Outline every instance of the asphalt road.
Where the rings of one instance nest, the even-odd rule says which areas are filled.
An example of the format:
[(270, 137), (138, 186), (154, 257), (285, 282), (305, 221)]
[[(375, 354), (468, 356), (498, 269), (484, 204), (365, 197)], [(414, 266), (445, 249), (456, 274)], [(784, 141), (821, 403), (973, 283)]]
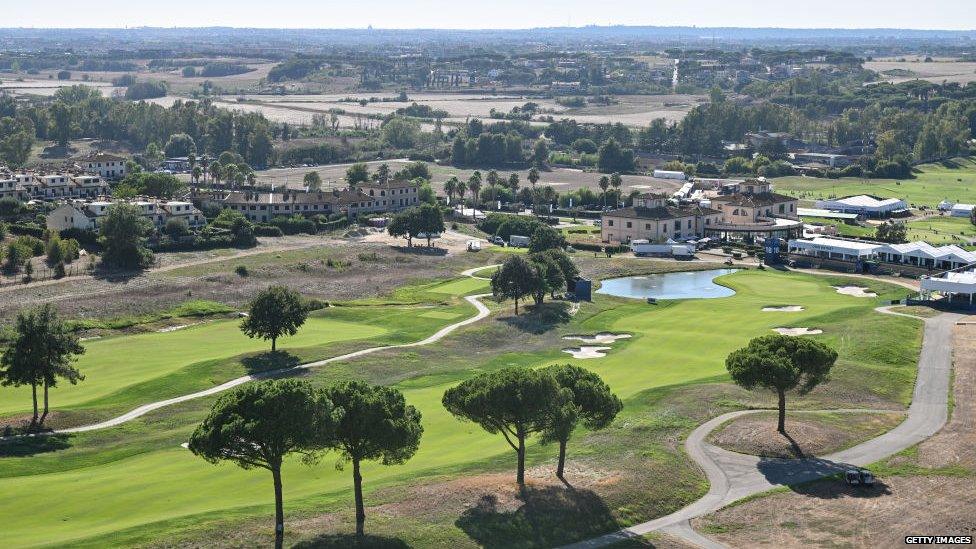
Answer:
[[(951, 372), (952, 327), (962, 315), (945, 313), (936, 317), (925, 319), (924, 337), (912, 401), (904, 421), (889, 432), (851, 448), (824, 457), (799, 459), (781, 459), (763, 458), (731, 452), (705, 442), (708, 434), (726, 421), (756, 411), (746, 410), (723, 414), (701, 425), (691, 433), (685, 443), (685, 450), (705, 472), (710, 484), (709, 492), (697, 501), (671, 514), (596, 538), (567, 546), (574, 549), (604, 547), (627, 539), (661, 530), (695, 545), (708, 548), (725, 546), (692, 529), (689, 520), (715, 511), (745, 497), (765, 492), (777, 487), (810, 481), (855, 467), (866, 466), (921, 442), (939, 431), (946, 424)], [(877, 310), (882, 313), (909, 316), (882, 307)]]

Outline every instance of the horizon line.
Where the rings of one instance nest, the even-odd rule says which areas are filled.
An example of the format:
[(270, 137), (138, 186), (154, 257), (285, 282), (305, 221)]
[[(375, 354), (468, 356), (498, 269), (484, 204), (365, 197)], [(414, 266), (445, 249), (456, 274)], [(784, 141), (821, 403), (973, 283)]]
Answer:
[(21, 26), (0, 27), (0, 32), (14, 30), (72, 30), (76, 31), (135, 30), (188, 30), (211, 29), (242, 30), (289, 31), (427, 31), (454, 32), (488, 32), (511, 31), (555, 30), (618, 29), (667, 29), (714, 30), (731, 31), (736, 30), (755, 31), (770, 30), (793, 31), (860, 31), (864, 32), (889, 31), (965, 33), (976, 32), (976, 28), (963, 28), (957, 29), (947, 28), (895, 27), (823, 27), (781, 26), (757, 26), (753, 27), (735, 26), (660, 25), (625, 25), (621, 24), (607, 25), (590, 24), (578, 26), (494, 27), (374, 27), (370, 25), (363, 27), (286, 27), (236, 26), (213, 24), (209, 25), (184, 25), (166, 26), (144, 25), (100, 26)]

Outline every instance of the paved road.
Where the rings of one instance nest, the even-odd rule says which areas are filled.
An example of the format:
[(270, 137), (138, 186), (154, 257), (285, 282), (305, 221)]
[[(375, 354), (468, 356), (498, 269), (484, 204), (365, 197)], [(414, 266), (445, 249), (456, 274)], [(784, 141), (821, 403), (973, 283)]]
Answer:
[[(917, 444), (939, 431), (946, 422), (951, 372), (951, 328), (962, 315), (946, 313), (925, 320), (924, 339), (919, 361), (918, 373), (912, 401), (904, 421), (889, 432), (851, 448), (824, 457), (792, 460), (763, 458), (730, 452), (705, 442), (708, 433), (727, 421), (756, 411), (746, 410), (723, 414), (701, 425), (691, 433), (685, 443), (686, 451), (704, 471), (710, 483), (710, 489), (704, 497), (672, 514), (600, 537), (567, 546), (574, 549), (602, 547), (660, 529), (701, 547), (723, 547), (723, 545), (693, 530), (689, 523), (690, 519), (708, 514), (744, 497), (764, 492), (776, 487), (809, 481), (846, 470), (853, 466), (865, 466)], [(910, 316), (882, 307), (877, 310), (882, 313)]]
[[(479, 300), (491, 294), (479, 294), (463, 298), (476, 308), (477, 312), (474, 316), (445, 327), (425, 339), (411, 343), (368, 348), (342, 355), (287, 368), (243, 376), (205, 390), (143, 405), (117, 417), (97, 423), (77, 427), (45, 432), (39, 435), (86, 432), (114, 427), (133, 420), (153, 411), (176, 404), (220, 393), (249, 382), (276, 377), (341, 361), (347, 360), (390, 349), (417, 347), (435, 343), (461, 327), (480, 321), (489, 315), (491, 311)], [(482, 279), (474, 276), (474, 272), (499, 265), (488, 265), (464, 271), (461, 275)]]

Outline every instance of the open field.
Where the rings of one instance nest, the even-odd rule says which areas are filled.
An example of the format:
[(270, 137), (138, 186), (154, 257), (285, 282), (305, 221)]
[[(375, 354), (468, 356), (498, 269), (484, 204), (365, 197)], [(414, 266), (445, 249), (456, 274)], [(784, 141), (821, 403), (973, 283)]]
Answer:
[(919, 171), (914, 179), (902, 180), (845, 178), (835, 179), (804, 177), (787, 177), (773, 179), (775, 190), (801, 199), (814, 200), (860, 194), (867, 194), (888, 198), (901, 198), (907, 201), (910, 205), (934, 207), (944, 199), (954, 202), (967, 203), (976, 203), (976, 160), (969, 158), (957, 159), (947, 164), (926, 164), (918, 167)]
[(117, 92), (124, 93), (124, 88), (117, 88), (106, 82), (85, 81), (63, 81), (55, 79), (41, 79), (37, 77), (9, 78), (7, 74), (0, 78), (0, 91), (5, 91), (15, 96), (27, 95), (52, 96), (58, 89), (78, 84), (82, 84), (96, 88), (106, 97), (110, 97)]
[(972, 535), (972, 518), (976, 512), (976, 435), (972, 427), (976, 418), (976, 401), (973, 396), (976, 385), (976, 325), (960, 325), (954, 331), (954, 378), (950, 421), (938, 434), (922, 443), (871, 467), (879, 481), (872, 489), (850, 488), (838, 479), (823, 480), (749, 500), (696, 520), (694, 527), (729, 546), (772, 547), (798, 546), (837, 547), (892, 547), (903, 544), (904, 536), (927, 532), (944, 532), (951, 535)]
[[(258, 184), (299, 189), (304, 188), (303, 176), (312, 170), (318, 172), (323, 181), (323, 188), (345, 187), (344, 177), (350, 164), (338, 164), (301, 168), (280, 168), (257, 171), (256, 175)], [(550, 171), (540, 172), (540, 179), (537, 185), (552, 185), (557, 192), (565, 192), (587, 187), (599, 192), (598, 181), (604, 174), (567, 168), (554, 168)], [(680, 188), (682, 182), (639, 175), (624, 175), (622, 189), (625, 195), (635, 189), (641, 192), (665, 192), (670, 193)], [(431, 184), (435, 191), (442, 195), (442, 184), (454, 175), (466, 181), (475, 170), (429, 164), (432, 175)], [(406, 160), (398, 159), (379, 161), (371, 161), (367, 164), (372, 171), (385, 162), (395, 172), (410, 163)], [(515, 170), (520, 176), (522, 186), (529, 185), (527, 178), (528, 170)], [(511, 172), (507, 170), (499, 170), (499, 174), (507, 177)], [(188, 181), (190, 176), (181, 173), (178, 177)], [(484, 176), (488, 170), (480, 170)]]
[[(346, 94), (286, 95), (247, 95), (230, 97), (226, 96), (219, 103), (224, 106), (262, 113), (275, 121), (299, 124), (309, 123), (313, 115), (336, 109), (344, 111), (341, 120), (344, 127), (353, 120), (355, 114), (386, 116), (415, 103), (447, 112), (446, 124), (462, 124), (469, 118), (477, 118), (487, 123), (492, 122), (491, 111), (506, 113), (529, 102), (537, 103), (545, 113), (536, 117), (551, 116), (556, 119), (571, 118), (583, 123), (622, 123), (629, 126), (639, 127), (648, 125), (653, 119), (664, 118), (671, 122), (678, 122), (695, 106), (705, 100), (705, 96), (683, 95), (630, 95), (614, 96), (615, 104), (605, 105), (590, 105), (580, 108), (567, 108), (550, 99), (504, 94), (421, 93), (408, 95), (408, 101), (374, 101), (365, 105), (344, 99), (394, 98), (393, 94), (372, 94), (359, 92)], [(534, 123), (545, 124), (536, 119)]]
[[(461, 330), (431, 347), (386, 351), (308, 372), (313, 385), (352, 377), (396, 385), (423, 414), (425, 431), (419, 454), (402, 466), (366, 465), (368, 531), (397, 543), (463, 547), (476, 546), (553, 546), (669, 512), (699, 497), (705, 490), (701, 477), (679, 450), (681, 438), (700, 422), (721, 412), (748, 406), (770, 406), (773, 395), (746, 392), (725, 383), (724, 356), (750, 339), (783, 325), (816, 326), (825, 332), (817, 337), (837, 348), (841, 356), (831, 383), (792, 403), (801, 408), (842, 407), (903, 408), (910, 397), (920, 337), (919, 321), (874, 313), (873, 307), (906, 291), (868, 281), (880, 298), (861, 299), (840, 295), (830, 286), (843, 279), (792, 273), (741, 271), (720, 279), (738, 292), (726, 299), (665, 302), (658, 305), (600, 296), (569, 317), (557, 301), (534, 313), (512, 317), (509, 303), (494, 306), (496, 316)], [(0, 457), (0, 487), (7, 497), (0, 501), (0, 514), (23, 517), (4, 529), (8, 544), (116, 544), (233, 546), (263, 544), (269, 532), (270, 480), (264, 472), (246, 472), (229, 465), (212, 467), (179, 446), (212, 401), (204, 399), (157, 411), (121, 428), (16, 445), (8, 453), (30, 457)], [(625, 402), (625, 410), (608, 432), (580, 433), (571, 445), (569, 475), (575, 491), (549, 481), (553, 451), (533, 443), (529, 455), (531, 484), (527, 494), (516, 498), (511, 487), (512, 456), (502, 440), (450, 416), (439, 404), (444, 390), (475, 373), (512, 364), (540, 366), (556, 362), (576, 362), (599, 373)], [(350, 530), (349, 472), (337, 472), (329, 455), (312, 467), (291, 459), (284, 469), (289, 543), (316, 540), (320, 546), (342, 546), (342, 538), (329, 535)], [(563, 335), (602, 331), (630, 333), (633, 338), (615, 342), (605, 359), (576, 361), (561, 352)], [(378, 316), (389, 312), (383, 301), (412, 302), (416, 296), (442, 292), (443, 300), (484, 288), (481, 282), (463, 279), (447, 285), (412, 287), (373, 302)], [(762, 313), (762, 307), (781, 304), (805, 307), (800, 313)], [(662, 262), (612, 262), (650, 272)], [(454, 312), (441, 307), (427, 312)]]
[(969, 245), (976, 236), (976, 226), (973, 225), (968, 217), (962, 217), (941, 216), (907, 222), (909, 241), (923, 240), (934, 245), (943, 244)]
[(953, 59), (937, 58), (930, 62), (926, 62), (919, 58), (907, 58), (903, 61), (893, 60), (877, 60), (864, 63), (864, 68), (877, 72), (881, 75), (882, 81), (897, 83), (919, 79), (941, 84), (945, 82), (952, 83), (958, 83), (964, 86), (968, 83), (976, 80), (976, 62), (960, 62)]

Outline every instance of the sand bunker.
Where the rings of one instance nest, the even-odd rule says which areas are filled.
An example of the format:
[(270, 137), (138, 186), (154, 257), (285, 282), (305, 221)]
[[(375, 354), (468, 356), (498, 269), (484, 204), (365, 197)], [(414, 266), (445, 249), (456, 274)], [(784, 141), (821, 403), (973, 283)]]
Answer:
[(629, 334), (618, 334), (607, 332), (602, 332), (594, 335), (567, 335), (562, 338), (566, 340), (576, 340), (588, 343), (610, 344), (617, 340), (630, 338), (633, 336)]
[(773, 306), (761, 308), (763, 312), (799, 312), (805, 309), (801, 306), (792, 305), (788, 306)]
[(580, 347), (568, 348), (561, 350), (565, 353), (571, 354), (574, 358), (581, 359), (586, 359), (601, 358), (606, 356), (606, 351), (611, 350), (611, 347), (601, 346), (582, 346)]
[(782, 335), (793, 336), (812, 335), (821, 334), (824, 332), (819, 329), (814, 329), (803, 327), (796, 328), (780, 327), (772, 330)]
[(833, 286), (839, 294), (847, 295), (855, 297), (877, 297), (877, 294), (868, 290), (867, 288), (858, 286)]

